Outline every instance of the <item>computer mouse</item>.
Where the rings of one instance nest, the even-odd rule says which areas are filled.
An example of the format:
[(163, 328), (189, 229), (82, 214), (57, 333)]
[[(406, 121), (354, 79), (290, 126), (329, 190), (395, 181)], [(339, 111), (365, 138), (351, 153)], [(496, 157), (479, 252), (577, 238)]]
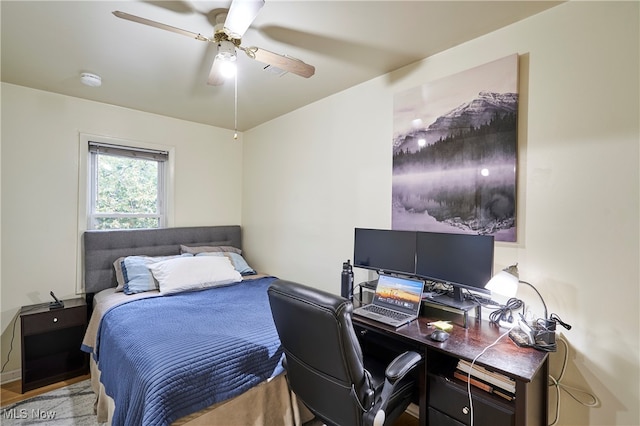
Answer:
[(443, 342), (447, 340), (448, 339), (450, 335), (448, 332), (441, 330), (438, 329), (433, 332), (430, 336), (431, 339), (439, 342)]

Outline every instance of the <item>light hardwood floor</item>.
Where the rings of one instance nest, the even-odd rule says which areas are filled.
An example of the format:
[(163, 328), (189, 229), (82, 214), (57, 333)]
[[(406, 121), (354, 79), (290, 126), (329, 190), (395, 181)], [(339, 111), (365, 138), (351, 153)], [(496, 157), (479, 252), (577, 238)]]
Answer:
[(4, 384), (0, 386), (0, 407), (4, 407), (23, 400), (72, 384), (91, 378), (89, 374), (59, 382), (36, 389), (27, 392), (23, 394), (21, 392), (21, 382), (20, 380)]
[(406, 412), (405, 412), (394, 422), (393, 426), (417, 426), (418, 424), (418, 419), (415, 417)]
[[(90, 379), (90, 375), (84, 375), (64, 381), (53, 384), (29, 391), (23, 394), (21, 392), (21, 382), (20, 380), (4, 384), (0, 386), (0, 407), (4, 407), (29, 398), (69, 385), (73, 384), (86, 379)], [(418, 426), (418, 419), (417, 419), (408, 413), (404, 413), (394, 424), (393, 426)]]

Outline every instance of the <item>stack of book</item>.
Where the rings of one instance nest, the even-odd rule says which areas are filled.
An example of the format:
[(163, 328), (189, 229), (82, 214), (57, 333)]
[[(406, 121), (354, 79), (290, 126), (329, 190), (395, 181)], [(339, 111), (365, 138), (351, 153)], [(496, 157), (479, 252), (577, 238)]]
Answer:
[(463, 360), (459, 360), (456, 371), (454, 373), (454, 377), (470, 384), (489, 393), (498, 395), (508, 400), (513, 400), (515, 397), (515, 381), (507, 376), (496, 372), (491, 371), (483, 367), (476, 365), (471, 366), (471, 362)]

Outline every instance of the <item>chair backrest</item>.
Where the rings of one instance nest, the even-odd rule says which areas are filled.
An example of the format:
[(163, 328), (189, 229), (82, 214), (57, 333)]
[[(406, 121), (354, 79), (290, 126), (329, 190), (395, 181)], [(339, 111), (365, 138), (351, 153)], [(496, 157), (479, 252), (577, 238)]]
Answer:
[(368, 410), (373, 402), (373, 392), (368, 375), (364, 370), (362, 354), (351, 320), (352, 304), (346, 299), (314, 288), (283, 280), (277, 280), (270, 287), (268, 291), (271, 308), (276, 327), (285, 353), (287, 375), (290, 386), (295, 393), (315, 415), (328, 424), (343, 425), (356, 425), (362, 423), (363, 409)]

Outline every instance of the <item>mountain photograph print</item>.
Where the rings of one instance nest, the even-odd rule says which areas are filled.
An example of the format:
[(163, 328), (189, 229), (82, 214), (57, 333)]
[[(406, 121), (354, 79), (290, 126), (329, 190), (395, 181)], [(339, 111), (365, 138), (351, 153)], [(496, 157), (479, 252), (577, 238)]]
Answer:
[(517, 154), (518, 80), (518, 55), (514, 54), (469, 70), (394, 95), (392, 203), (392, 229), (436, 232), (493, 235), (496, 241), (516, 242), (516, 176)]

